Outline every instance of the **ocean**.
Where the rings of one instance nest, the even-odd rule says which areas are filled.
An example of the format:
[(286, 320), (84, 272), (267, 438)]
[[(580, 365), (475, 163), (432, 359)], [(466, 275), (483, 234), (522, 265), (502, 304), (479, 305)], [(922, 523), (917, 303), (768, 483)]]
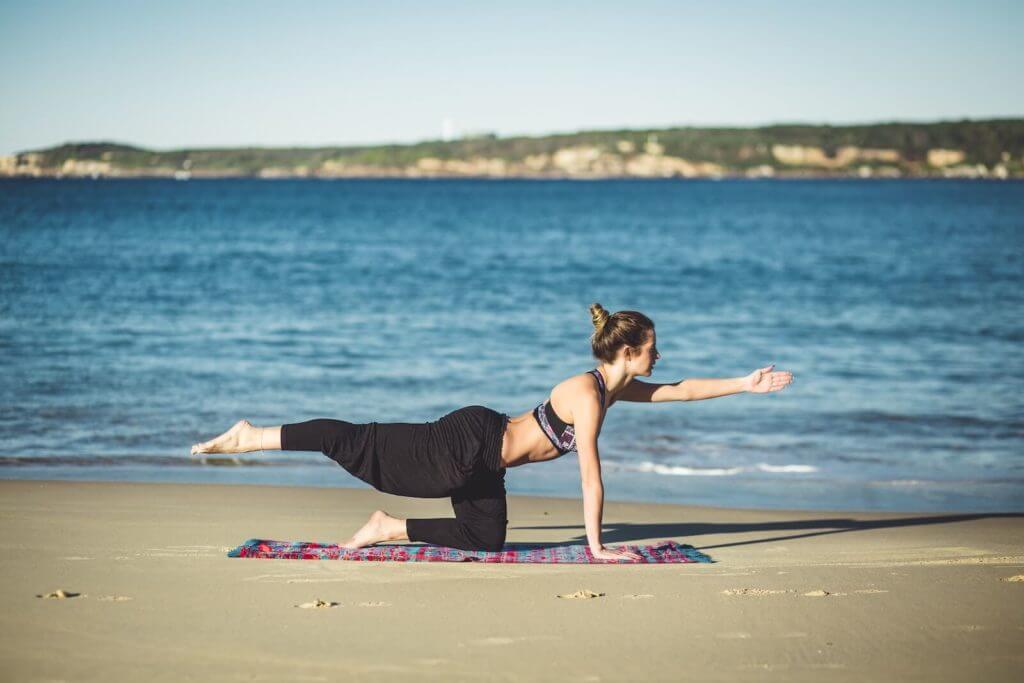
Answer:
[[(481, 404), (515, 416), (534, 407), (564, 378), (591, 369), (589, 303), (644, 312), (656, 322), (661, 358), (648, 382), (675, 382), (688, 377), (737, 377), (772, 363), (796, 377), (785, 391), (683, 403), (616, 403), (609, 412), (599, 443), (608, 500), (795, 509), (926, 511), (1024, 511), (1024, 183), (953, 180), (499, 181), (471, 180), (5, 180), (0, 182), (0, 467), (1, 478), (367, 487), (320, 454), (278, 452), (202, 459), (189, 457), (190, 444), (213, 437), (243, 417), (264, 426), (328, 416), (355, 422), (426, 422), (464, 405)], [(507, 470), (508, 493), (580, 497), (579, 469), (573, 452), (555, 461)]]

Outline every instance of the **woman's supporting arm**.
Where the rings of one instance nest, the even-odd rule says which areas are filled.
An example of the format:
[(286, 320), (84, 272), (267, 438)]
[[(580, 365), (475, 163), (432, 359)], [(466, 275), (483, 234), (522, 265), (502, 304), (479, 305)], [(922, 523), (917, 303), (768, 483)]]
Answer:
[(605, 548), (601, 541), (604, 494), (597, 440), (598, 436), (601, 406), (596, 386), (589, 391), (581, 394), (573, 409), (575, 439), (580, 469), (584, 503), (584, 518), (587, 540), (592, 555), (595, 559), (606, 560), (639, 560), (641, 556), (629, 550)]
[(601, 526), (603, 507), (603, 487), (597, 439), (600, 414), (599, 398), (595, 390), (592, 394), (588, 391), (574, 407), (574, 421), (575, 439), (580, 470), (584, 507), (584, 517), (587, 539), (592, 551), (601, 548)]
[(603, 512), (603, 484), (599, 476), (596, 481), (583, 481), (583, 497), (584, 517), (587, 541), (592, 553), (598, 551), (603, 548), (601, 537), (601, 531)]

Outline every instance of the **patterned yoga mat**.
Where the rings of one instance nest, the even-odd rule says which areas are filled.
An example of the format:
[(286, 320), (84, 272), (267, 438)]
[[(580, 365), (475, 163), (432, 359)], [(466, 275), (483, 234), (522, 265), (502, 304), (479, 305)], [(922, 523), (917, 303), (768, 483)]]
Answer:
[(711, 559), (691, 546), (666, 541), (651, 545), (613, 546), (627, 548), (642, 555), (640, 560), (605, 561), (594, 559), (587, 545), (541, 546), (527, 544), (506, 544), (500, 552), (470, 551), (434, 545), (379, 545), (353, 550), (342, 548), (335, 544), (321, 544), (312, 542), (251, 539), (227, 553), (229, 557), (281, 559), (430, 562), (538, 563), (609, 564), (671, 563), (710, 563)]

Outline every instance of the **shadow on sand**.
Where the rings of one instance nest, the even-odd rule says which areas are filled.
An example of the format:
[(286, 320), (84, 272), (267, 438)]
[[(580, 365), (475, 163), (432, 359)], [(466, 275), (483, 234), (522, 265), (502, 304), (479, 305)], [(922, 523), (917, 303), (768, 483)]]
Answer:
[[(941, 515), (887, 519), (861, 520), (846, 518), (835, 518), (770, 522), (700, 523), (603, 523), (602, 541), (606, 543), (628, 543), (653, 539), (681, 539), (703, 551), (722, 548), (805, 538), (842, 533), (934, 524), (943, 524), (994, 518), (1024, 518), (1024, 513), (987, 513), (974, 514)], [(753, 533), (758, 532), (800, 532), (775, 535), (764, 538), (701, 546), (693, 542), (695, 536), (735, 533)], [(584, 529), (583, 524), (575, 525), (512, 526), (508, 529), (524, 530)], [(565, 542), (530, 544), (537, 546), (569, 545), (587, 542), (585, 531)]]

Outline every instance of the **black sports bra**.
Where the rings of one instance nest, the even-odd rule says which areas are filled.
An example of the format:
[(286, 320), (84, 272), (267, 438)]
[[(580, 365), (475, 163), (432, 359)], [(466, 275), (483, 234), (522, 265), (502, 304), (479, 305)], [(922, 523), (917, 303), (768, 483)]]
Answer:
[[(574, 427), (565, 423), (554, 411), (549, 398), (536, 407), (533, 411), (534, 416), (543, 431), (555, 447), (563, 454), (576, 449)], [(593, 369), (587, 373), (594, 375), (598, 383), (601, 403), (604, 404), (606, 392), (605, 382), (599, 370)]]

